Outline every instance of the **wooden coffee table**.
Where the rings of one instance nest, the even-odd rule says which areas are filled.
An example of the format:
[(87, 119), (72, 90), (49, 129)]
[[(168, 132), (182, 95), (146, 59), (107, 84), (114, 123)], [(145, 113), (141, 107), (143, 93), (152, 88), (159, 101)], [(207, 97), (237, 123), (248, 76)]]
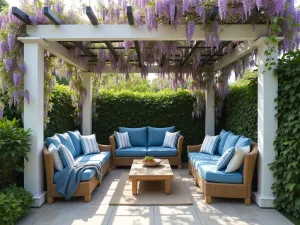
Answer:
[(171, 180), (173, 179), (174, 175), (173, 173), (170, 165), (168, 159), (162, 159), (162, 160), (160, 165), (156, 167), (147, 167), (143, 165), (142, 160), (143, 159), (137, 159), (135, 160), (134, 160), (130, 170), (129, 177), (132, 181), (132, 194), (135, 195), (138, 193), (137, 188), (138, 181), (165, 181), (165, 193), (166, 195), (170, 194), (171, 184)]

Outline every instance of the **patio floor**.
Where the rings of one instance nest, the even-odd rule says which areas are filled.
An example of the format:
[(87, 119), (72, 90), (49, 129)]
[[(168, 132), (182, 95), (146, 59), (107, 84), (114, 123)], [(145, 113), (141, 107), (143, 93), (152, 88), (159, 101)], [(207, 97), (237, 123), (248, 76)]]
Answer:
[(185, 225), (189, 224), (204, 225), (226, 225), (231, 224), (244, 225), (248, 224), (253, 225), (293, 225), (287, 219), (274, 209), (261, 209), (254, 203), (250, 206), (245, 206), (242, 200), (234, 200), (213, 198), (213, 204), (209, 205), (205, 204), (203, 196), (197, 189), (194, 184), (192, 176), (188, 175), (187, 167), (185, 164), (185, 168), (180, 170), (174, 169), (182, 178), (190, 196), (193, 202), (192, 206), (108, 206), (122, 172), (129, 171), (129, 169), (117, 169), (107, 174), (104, 178), (101, 187), (97, 187), (92, 195), (92, 199), (90, 203), (84, 203), (82, 197), (68, 201), (61, 200), (57, 201), (52, 205), (45, 204), (40, 208), (31, 209), (29, 214), (16, 224), (19, 225), (46, 225), (50, 224), (61, 225), (79, 225), (83, 224), (100, 225), (108, 224), (135, 225), (157, 225), (161, 224), (168, 225)]

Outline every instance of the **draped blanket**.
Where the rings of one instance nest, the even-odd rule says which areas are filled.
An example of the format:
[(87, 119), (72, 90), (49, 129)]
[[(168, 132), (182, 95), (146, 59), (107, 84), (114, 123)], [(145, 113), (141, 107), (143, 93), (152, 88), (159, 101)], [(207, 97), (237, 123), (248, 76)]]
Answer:
[(100, 164), (94, 163), (90, 163), (88, 164), (75, 164), (74, 166), (70, 166), (60, 171), (56, 178), (56, 186), (57, 192), (63, 195), (66, 199), (70, 199), (76, 191), (80, 182), (80, 180), (82, 173), (85, 169), (94, 169), (96, 172), (96, 177), (97, 175), (100, 182), (102, 178), (101, 168)]

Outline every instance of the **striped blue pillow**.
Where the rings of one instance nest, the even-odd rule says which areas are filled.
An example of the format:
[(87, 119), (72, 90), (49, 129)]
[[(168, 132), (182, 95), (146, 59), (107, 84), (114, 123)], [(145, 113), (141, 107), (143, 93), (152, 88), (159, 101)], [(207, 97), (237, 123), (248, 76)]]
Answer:
[(215, 152), (217, 148), (220, 137), (219, 135), (215, 136), (212, 136), (206, 135), (201, 147), (200, 152), (209, 154), (213, 155)]
[(81, 144), (84, 155), (87, 155), (96, 153), (100, 153), (98, 145), (96, 139), (95, 134), (91, 135), (83, 136), (80, 136)]
[(224, 152), (220, 159), (218, 160), (217, 165), (217, 170), (221, 170), (226, 168), (233, 156), (235, 152), (235, 151), (234, 147), (232, 147), (230, 148)]
[(115, 133), (116, 140), (118, 147), (118, 148), (122, 149), (123, 148), (130, 148), (132, 147), (130, 141), (129, 137), (128, 132), (121, 133), (117, 132), (113, 132)]
[(175, 148), (176, 148), (176, 143), (180, 133), (180, 131), (173, 133), (172, 133), (168, 131), (166, 131), (164, 141), (162, 147)]
[(63, 169), (63, 165), (62, 162), (58, 153), (58, 150), (55, 145), (51, 143), (48, 148), (48, 150), (52, 156), (53, 158), (53, 162), (55, 170), (58, 170), (59, 171)]
[(71, 153), (65, 145), (61, 144), (60, 144), (58, 148), (58, 154), (62, 163), (64, 168), (71, 166), (74, 166), (75, 162), (73, 157)]

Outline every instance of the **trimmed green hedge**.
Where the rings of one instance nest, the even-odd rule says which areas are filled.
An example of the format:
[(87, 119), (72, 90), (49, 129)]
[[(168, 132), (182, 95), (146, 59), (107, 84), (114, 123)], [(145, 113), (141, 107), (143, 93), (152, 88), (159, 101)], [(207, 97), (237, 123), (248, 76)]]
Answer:
[(44, 133), (45, 138), (53, 135), (56, 133), (62, 133), (70, 130), (74, 130), (76, 129), (75, 122), (75, 109), (72, 105), (71, 97), (71, 93), (68, 87), (69, 86), (60, 85), (56, 85), (54, 90), (52, 92), (50, 101), (54, 104), (53, 105), (52, 111), (49, 112), (48, 116), (50, 117), (50, 121), (47, 125), (45, 130)]
[(96, 100), (96, 112), (98, 115), (93, 121), (93, 131), (97, 136), (97, 141), (100, 143), (109, 144), (109, 136), (121, 126), (128, 127), (141, 127), (145, 126), (164, 127), (175, 125), (177, 130), (180, 130), (182, 135), (184, 136), (184, 145), (183, 152), (186, 153), (186, 145), (201, 144), (204, 137), (205, 127), (204, 117), (200, 119), (196, 119), (192, 118), (193, 104), (195, 100), (188, 91), (179, 90), (178, 92), (170, 91), (164, 91), (156, 93), (142, 93), (126, 91), (115, 92), (111, 91), (107, 92), (101, 92), (99, 96)]
[(300, 219), (300, 81), (299, 77), (300, 71), (300, 51), (286, 53), (279, 61), (278, 66), (275, 72), (278, 77), (279, 84), (277, 106), (278, 111), (277, 115), (278, 121), (278, 126), (277, 135), (275, 143), (276, 156), (275, 161), (270, 165), (275, 179), (275, 183), (273, 185), (273, 191), (276, 198), (275, 203), (278, 210), (286, 212)]
[(230, 86), (232, 90), (228, 95), (225, 101), (225, 106), (223, 118), (221, 120), (221, 125), (224, 129), (229, 130), (237, 134), (243, 135), (250, 138), (254, 141), (257, 141), (257, 72), (245, 74), (245, 77), (233, 85)]

